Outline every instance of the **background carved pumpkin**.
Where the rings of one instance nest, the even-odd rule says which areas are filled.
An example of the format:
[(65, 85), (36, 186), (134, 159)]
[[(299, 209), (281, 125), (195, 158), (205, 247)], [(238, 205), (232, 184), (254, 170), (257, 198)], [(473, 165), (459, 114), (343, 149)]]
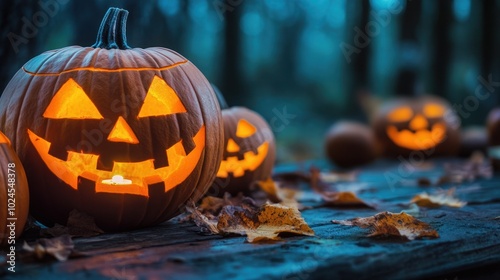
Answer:
[(224, 149), (223, 156), (217, 173), (217, 177), (213, 184), (209, 194), (222, 196), (226, 191), (234, 195), (240, 192), (247, 194), (250, 192), (250, 188), (255, 181), (268, 179), (271, 175), (275, 159), (275, 142), (273, 133), (267, 122), (257, 113), (244, 107), (235, 107), (227, 108), (227, 104), (217, 87), (213, 86), (218, 98), (219, 103), (222, 110), (222, 114), (224, 125)]
[(422, 97), (397, 99), (383, 104), (376, 113), (372, 125), (377, 139), (380, 144), (384, 154), (388, 156), (410, 156), (414, 151), (424, 152), (422, 156), (427, 157), (431, 156), (454, 155), (457, 153), (460, 142), (460, 122), (457, 116), (446, 101), (436, 97), (426, 96)]
[(204, 194), (215, 177), (222, 153), (223, 128), (221, 115), (213, 89), (200, 71), (189, 61), (174, 51), (159, 47), (143, 49), (129, 47), (126, 40), (125, 28), (128, 11), (110, 7), (101, 24), (96, 43), (91, 47), (72, 46), (46, 52), (30, 60), (13, 77), (0, 99), (0, 126), (11, 139), (26, 169), (31, 186), (32, 214), (43, 223), (65, 223), (69, 212), (74, 208), (94, 217), (98, 226), (105, 230), (120, 230), (156, 224), (173, 217), (188, 199), (198, 200)]
[[(26, 175), (21, 162), (11, 146), (9, 139), (0, 131), (0, 204), (2, 208), (0, 210), (0, 247), (9, 244), (9, 238), (11, 230), (8, 226), (12, 221), (8, 218), (16, 218), (15, 223), (15, 238), (19, 237), (22, 232), (28, 216), (29, 202), (29, 193)], [(10, 207), (13, 206), (14, 211), (12, 213)]]

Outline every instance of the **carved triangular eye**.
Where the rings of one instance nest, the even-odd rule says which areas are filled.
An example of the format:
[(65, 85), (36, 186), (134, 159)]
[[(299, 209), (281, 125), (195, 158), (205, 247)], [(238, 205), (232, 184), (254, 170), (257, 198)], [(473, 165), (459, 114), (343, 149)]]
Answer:
[(81, 86), (76, 83), (71, 77), (58, 91), (54, 96), (45, 111), (43, 117), (51, 119), (103, 119), (103, 117)]
[(226, 148), (228, 152), (238, 152), (240, 149), (239, 145), (237, 144), (236, 143), (233, 139), (230, 138), (228, 141), (227, 148)]
[(161, 78), (155, 75), (150, 86), (143, 104), (138, 115), (138, 118), (157, 116), (163, 116), (173, 114), (187, 112), (184, 106), (174, 90)]
[(238, 123), (236, 132), (236, 136), (241, 138), (245, 138), (249, 137), (255, 133), (256, 132), (256, 128), (251, 124), (247, 121), (243, 119), (240, 119)]
[(399, 122), (408, 121), (413, 115), (413, 110), (409, 107), (403, 106), (405, 107), (400, 107), (396, 109), (389, 113), (387, 117), (389, 121), (395, 122)]
[(443, 116), (445, 112), (445, 108), (442, 106), (438, 104), (428, 103), (430, 104), (426, 104), (423, 109), (424, 114), (429, 118), (438, 118)]

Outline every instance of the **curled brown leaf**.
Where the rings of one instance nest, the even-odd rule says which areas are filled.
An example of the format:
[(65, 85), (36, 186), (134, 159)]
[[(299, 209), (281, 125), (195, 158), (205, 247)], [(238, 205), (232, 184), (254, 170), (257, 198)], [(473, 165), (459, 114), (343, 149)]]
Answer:
[(244, 207), (232, 205), (227, 205), (223, 207), (218, 216), (214, 217), (208, 217), (195, 208), (188, 207), (188, 211), (192, 212), (196, 224), (212, 234), (226, 235), (231, 234), (246, 235), (249, 243), (280, 240), (279, 233), (288, 233), (312, 236), (314, 233), (301, 216), (300, 212), (296, 208), (278, 204), (266, 204), (257, 208)]
[(443, 192), (430, 195), (424, 192), (413, 197), (410, 203), (414, 203), (420, 207), (435, 208), (443, 206), (453, 207), (456, 208), (460, 208), (466, 205), (467, 203), (458, 199), (458, 198), (454, 197), (455, 189), (453, 188), (443, 193)]
[(370, 217), (362, 218), (356, 218), (348, 220), (334, 220), (331, 222), (338, 224), (352, 226), (357, 226), (363, 228), (371, 228), (371, 233), (367, 236), (389, 236), (402, 237), (411, 240), (424, 237), (435, 238), (439, 237), (438, 233), (428, 224), (419, 220), (404, 212), (400, 213), (382, 212)]

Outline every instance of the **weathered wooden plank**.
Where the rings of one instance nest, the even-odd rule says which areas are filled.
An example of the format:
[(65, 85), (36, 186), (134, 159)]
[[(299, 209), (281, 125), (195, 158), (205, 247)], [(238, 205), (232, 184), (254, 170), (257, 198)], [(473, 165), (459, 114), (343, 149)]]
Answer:
[[(316, 232), (316, 237), (291, 237), (282, 242), (267, 244), (248, 244), (243, 237), (225, 237), (201, 235), (196, 227), (171, 221), (159, 226), (130, 232), (75, 239), (76, 249), (85, 256), (62, 263), (36, 263), (29, 259), (22, 260), (14, 277), (6, 274), (13, 279), (43, 278), (64, 279), (71, 275), (71, 279), (137, 279), (142, 278), (155, 279), (217, 279), (230, 278), (261, 279), (265, 277), (271, 279), (357, 278), (409, 279), (442, 275), (460, 270), (491, 264), (500, 264), (500, 220), (494, 218), (500, 216), (500, 177), (463, 184), (457, 188), (457, 196), (472, 203), (460, 209), (445, 208), (424, 210), (419, 213), (419, 219), (428, 222), (439, 231), (440, 239), (418, 240), (410, 242), (390, 239), (373, 239), (365, 237), (367, 230), (333, 224), (329, 220), (372, 215), (383, 210), (398, 212), (404, 209), (413, 195), (425, 190), (432, 191), (438, 187), (418, 187), (415, 179), (422, 176), (422, 172), (415, 172), (405, 178), (416, 183), (392, 188), (388, 186), (383, 172), (398, 169), (394, 165), (381, 168), (377, 165), (360, 173), (360, 181), (369, 183), (368, 190), (361, 192), (360, 196), (365, 199), (378, 201), (377, 209), (324, 208), (318, 201), (305, 202), (315, 208), (303, 211), (303, 216)], [(438, 177), (441, 171), (437, 165), (432, 172), (424, 171)]]

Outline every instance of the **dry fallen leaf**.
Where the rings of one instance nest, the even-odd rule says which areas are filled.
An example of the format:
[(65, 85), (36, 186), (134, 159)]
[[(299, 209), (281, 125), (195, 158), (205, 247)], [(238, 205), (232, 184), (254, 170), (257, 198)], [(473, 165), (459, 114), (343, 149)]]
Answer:
[(56, 237), (61, 236), (68, 234), (73, 237), (90, 237), (98, 235), (104, 233), (104, 231), (97, 227), (95, 223), (94, 218), (90, 216), (83, 212), (73, 209), (69, 214), (66, 226), (61, 225), (56, 223), (54, 227), (41, 230), (42, 236), (52, 236)]
[(280, 240), (279, 233), (290, 233), (310, 236), (314, 236), (314, 232), (307, 224), (301, 216), (299, 211), (295, 208), (286, 206), (279, 204), (266, 204), (256, 213), (250, 213), (247, 211), (222, 212), (217, 225), (218, 230), (225, 233), (234, 233), (243, 235), (247, 234), (247, 240), (252, 243), (273, 240)]
[(327, 193), (321, 193), (322, 197), (325, 202), (325, 205), (329, 206), (333, 206), (356, 207), (363, 207), (374, 208), (373, 206), (365, 202), (359, 198), (358, 198), (356, 194), (352, 192), (329, 192), (331, 193), (325, 192)]
[(366, 207), (373, 208), (373, 206), (369, 204), (358, 198), (356, 194), (350, 191), (346, 191), (340, 192), (335, 190), (331, 190), (332, 188), (322, 180), (320, 174), (319, 170), (315, 169), (311, 169), (311, 188), (316, 192), (321, 195), (324, 201), (326, 206), (343, 206), (362, 207)]
[(286, 206), (291, 207), (298, 208), (296, 209), (302, 210), (306, 208), (297, 201), (296, 195), (299, 194), (297, 190), (287, 188), (283, 188), (279, 182), (275, 182), (273, 179), (269, 178), (268, 180), (262, 181), (257, 181), (256, 184), (264, 191), (266, 195), (268, 200), (273, 203), (279, 203)]
[(348, 220), (332, 220), (333, 223), (351, 226), (358, 226), (362, 228), (371, 228), (372, 232), (367, 236), (395, 236), (407, 238), (409, 240), (413, 240), (416, 238), (421, 238), (426, 237), (435, 238), (439, 237), (438, 233), (430, 225), (415, 218), (403, 212), (401, 213), (382, 212), (370, 217), (362, 218), (356, 218)]
[(38, 259), (42, 259), (47, 255), (51, 256), (60, 261), (66, 261), (74, 249), (74, 245), (70, 236), (68, 235), (64, 235), (62, 236), (49, 239), (44, 238), (36, 240), (36, 243), (32, 246), (25, 242), (23, 245), (23, 249), (27, 251), (32, 253)]
[(491, 178), (493, 174), (493, 169), (490, 162), (484, 156), (481, 152), (474, 152), (471, 156), (469, 160), (465, 162), (455, 163), (449, 163), (444, 165), (444, 174), (440, 182), (443, 183), (451, 182), (454, 183), (461, 183), (465, 181), (471, 181), (475, 180), (479, 178)]
[(453, 196), (456, 189), (451, 189), (444, 193), (439, 193), (430, 195), (424, 192), (424, 193), (414, 196), (410, 203), (414, 203), (421, 207), (436, 208), (441, 206), (445, 206), (459, 208), (465, 206), (466, 202), (461, 201)]
[(245, 208), (240, 206), (228, 205), (224, 206), (218, 216), (211, 219), (203, 214), (198, 209), (191, 207), (186, 208), (193, 214), (195, 223), (199, 226), (206, 229), (213, 234), (218, 234), (223, 235), (232, 234), (247, 235), (247, 241), (253, 243), (273, 240), (280, 240), (279, 233), (290, 233), (302, 235), (313, 236), (314, 232), (307, 224), (301, 216), (299, 211), (295, 208), (279, 204), (266, 204), (258, 208)]
[(214, 216), (218, 215), (224, 206), (232, 205), (237, 206), (241, 206), (241, 207), (253, 209), (257, 207), (256, 202), (252, 198), (244, 196), (241, 192), (235, 196), (231, 196), (231, 194), (226, 192), (222, 198), (208, 196), (203, 199), (198, 208), (203, 214), (210, 214)]

